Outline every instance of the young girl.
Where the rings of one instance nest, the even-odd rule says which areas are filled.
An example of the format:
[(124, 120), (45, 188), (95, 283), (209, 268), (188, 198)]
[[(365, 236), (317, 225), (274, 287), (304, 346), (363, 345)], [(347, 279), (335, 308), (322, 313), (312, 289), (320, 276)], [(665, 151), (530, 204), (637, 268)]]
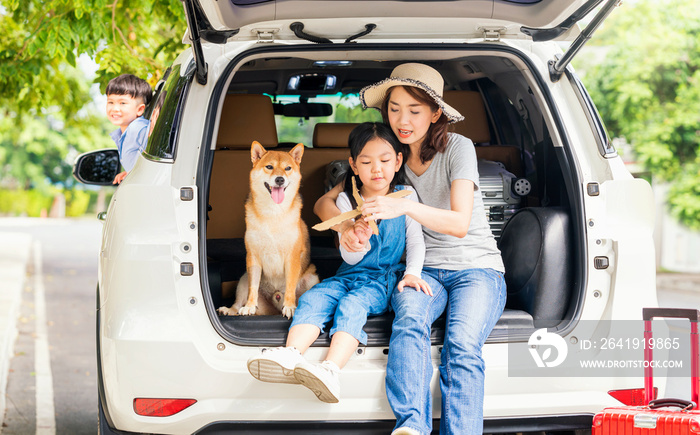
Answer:
[[(406, 266), (403, 278), (398, 284), (399, 288), (412, 287), (428, 294), (432, 292), (421, 276), (425, 249), (421, 226), (409, 217), (377, 220), (379, 235), (373, 235), (369, 225), (361, 218), (350, 224), (360, 246), (356, 253), (341, 248), (343, 263), (335, 276), (316, 285), (302, 295), (291, 326), (285, 347), (265, 350), (248, 361), (248, 370), (257, 379), (268, 382), (300, 383), (312, 390), (321, 401), (335, 403), (339, 401), (340, 393), (338, 374), (361, 343), (366, 344), (367, 336), (362, 329), (369, 315), (377, 315), (387, 311), (390, 292), (396, 287), (402, 254), (406, 251)], [(357, 205), (352, 194), (352, 177), (354, 177), (361, 195), (365, 201), (394, 192), (401, 177), (403, 156), (402, 146), (388, 127), (381, 123), (362, 123), (352, 131), (349, 138), (351, 174), (346, 175), (344, 191), (339, 194), (335, 203), (342, 212), (353, 210)], [(306, 361), (302, 355), (317, 338), (332, 318), (333, 323), (330, 333), (332, 340), (326, 359), (320, 364), (313, 364)]]
[[(393, 434), (430, 434), (432, 429), (432, 410), (430, 384), (432, 373), (430, 330), (432, 324), (446, 309), (446, 328), (439, 369), (442, 400), (440, 434), (478, 434), (483, 432), (484, 364), (481, 351), (486, 339), (502, 313), (506, 295), (503, 263), (487, 222), (480, 191), (475, 150), (472, 142), (463, 136), (447, 132), (448, 123), (460, 121), (463, 117), (442, 99), (444, 83), (440, 73), (424, 64), (408, 63), (396, 67), (389, 78), (361, 90), (360, 96), (364, 106), (378, 108), (400, 142), (408, 146), (405, 166), (407, 178), (416, 191), (421, 204), (393, 198), (379, 197), (366, 201), (362, 208), (365, 219), (390, 219), (400, 216), (410, 217), (423, 225), (426, 247), (425, 265), (422, 276), (435, 294), (395, 290), (391, 297), (391, 306), (395, 313), (389, 350), (386, 383), (387, 396), (397, 420)], [(332, 201), (340, 188), (334, 188), (317, 202), (314, 211), (324, 220), (339, 214)], [(359, 249), (360, 239), (346, 226), (342, 226), (341, 244), (350, 251)]]

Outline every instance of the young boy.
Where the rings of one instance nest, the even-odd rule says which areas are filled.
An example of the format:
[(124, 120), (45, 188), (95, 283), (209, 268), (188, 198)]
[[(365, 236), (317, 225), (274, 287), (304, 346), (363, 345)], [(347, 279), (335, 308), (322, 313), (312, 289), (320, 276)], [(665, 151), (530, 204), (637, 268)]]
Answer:
[(137, 158), (146, 146), (149, 128), (149, 121), (142, 117), (144, 111), (152, 96), (152, 89), (146, 81), (131, 74), (123, 74), (109, 81), (106, 91), (107, 98), (106, 111), (109, 120), (119, 128), (113, 131), (110, 135), (117, 145), (122, 166), (126, 170), (115, 177), (113, 184), (120, 184), (127, 174), (133, 167)]

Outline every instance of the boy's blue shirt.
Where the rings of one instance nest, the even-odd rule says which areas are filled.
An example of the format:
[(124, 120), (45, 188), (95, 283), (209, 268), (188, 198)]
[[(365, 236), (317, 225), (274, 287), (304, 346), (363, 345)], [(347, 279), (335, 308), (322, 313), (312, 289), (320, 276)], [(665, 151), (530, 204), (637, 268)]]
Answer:
[(121, 164), (127, 172), (131, 171), (138, 157), (145, 148), (147, 143), (148, 133), (150, 121), (142, 117), (138, 117), (128, 125), (127, 129), (122, 133), (119, 127), (109, 135), (115, 142), (118, 148)]

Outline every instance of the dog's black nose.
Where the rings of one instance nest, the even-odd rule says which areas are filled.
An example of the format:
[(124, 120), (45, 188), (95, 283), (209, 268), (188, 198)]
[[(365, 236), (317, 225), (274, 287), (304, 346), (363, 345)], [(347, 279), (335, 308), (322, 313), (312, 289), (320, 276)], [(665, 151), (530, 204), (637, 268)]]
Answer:
[(283, 186), (285, 182), (285, 181), (284, 177), (278, 176), (280, 177), (276, 177), (275, 182), (276, 185), (279, 186)]

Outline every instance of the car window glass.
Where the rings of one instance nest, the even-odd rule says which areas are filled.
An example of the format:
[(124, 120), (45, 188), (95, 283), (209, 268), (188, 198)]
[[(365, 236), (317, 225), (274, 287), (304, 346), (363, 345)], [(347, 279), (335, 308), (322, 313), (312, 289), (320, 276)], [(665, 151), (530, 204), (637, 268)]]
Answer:
[(615, 149), (599, 114), (594, 104), (584, 86), (576, 74), (567, 69), (569, 78), (574, 85), (574, 89), (577, 91), (577, 95), (586, 109), (587, 117), (596, 134), (597, 141), (599, 150), (602, 156), (607, 157), (613, 157), (617, 155), (617, 151)]
[(180, 76), (180, 65), (175, 65), (165, 83), (154, 97), (154, 102), (151, 109), (148, 145), (144, 153), (148, 157), (155, 159), (174, 159), (174, 148), (177, 137), (179, 123), (178, 121), (188, 86), (191, 81), (192, 73)]
[[(309, 117), (308, 119), (301, 117), (291, 117), (280, 115), (275, 115), (275, 119), (279, 141), (281, 143), (303, 143), (307, 146), (312, 146), (314, 126), (318, 123), (359, 123), (368, 121), (377, 122), (382, 122), (380, 111), (373, 109), (363, 109), (358, 94), (343, 94), (339, 93), (334, 95), (321, 95), (307, 99), (309, 103), (321, 103), (330, 104), (333, 108), (333, 113), (329, 116)], [(273, 99), (275, 103), (288, 104), (299, 103), (299, 96), (278, 96)]]

